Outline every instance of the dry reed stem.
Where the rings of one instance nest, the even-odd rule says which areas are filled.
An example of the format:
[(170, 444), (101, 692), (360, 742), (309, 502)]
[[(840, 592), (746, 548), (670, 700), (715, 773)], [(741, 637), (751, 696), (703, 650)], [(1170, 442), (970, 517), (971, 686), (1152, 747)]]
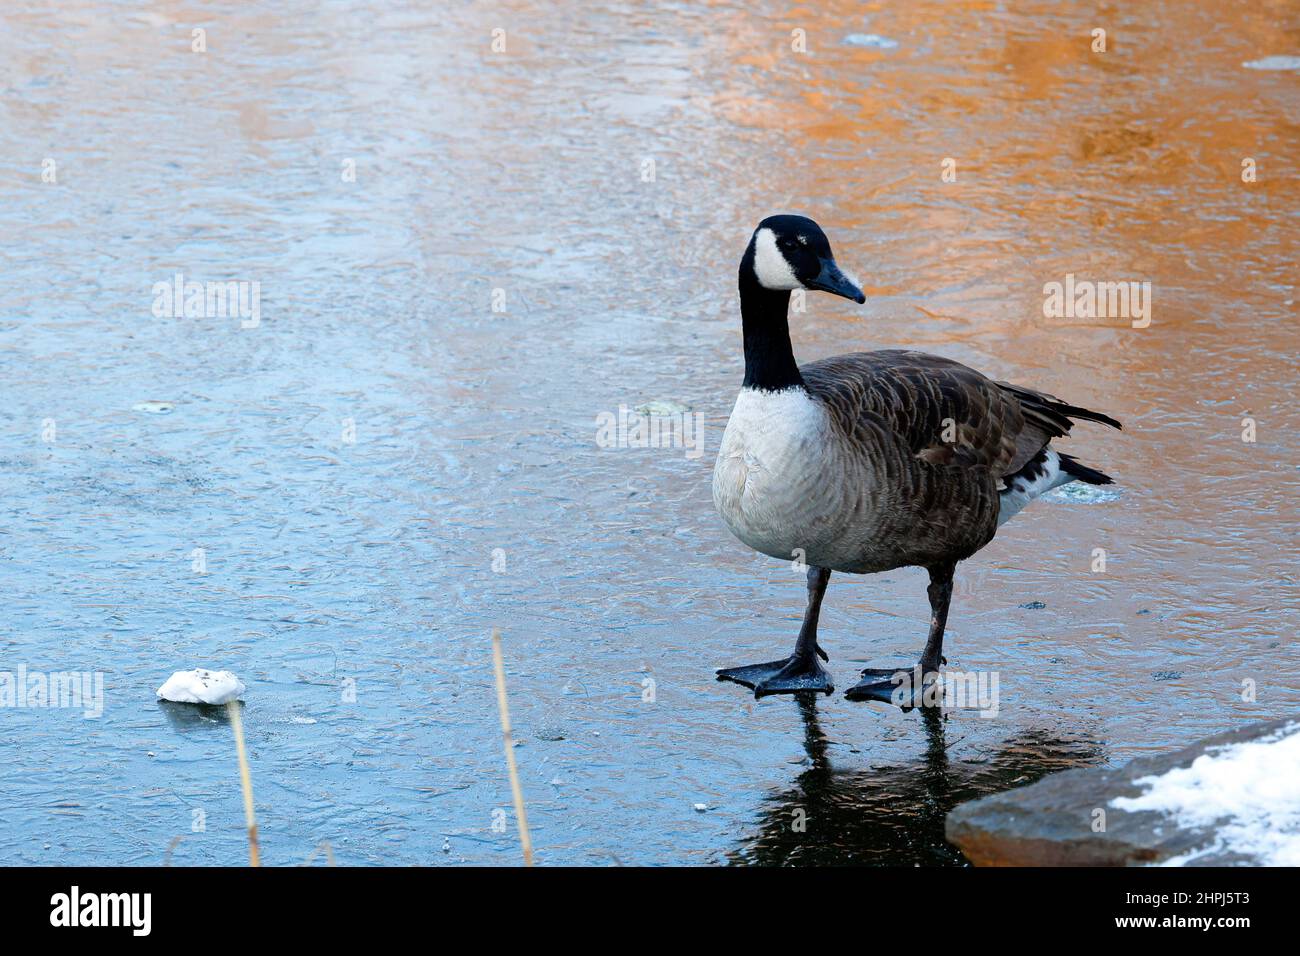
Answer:
[(238, 700), (228, 702), (227, 707), (235, 739), (240, 773), (243, 799), (249, 843), (250, 867), (260, 867), (257, 827), (255, 818), (251, 778), (248, 765)]
[(492, 634), (494, 663), (498, 702), (506, 757), (525, 865), (533, 866), (532, 846), (515, 759), (506, 692), (504, 669), (499, 628), (494, 628)]

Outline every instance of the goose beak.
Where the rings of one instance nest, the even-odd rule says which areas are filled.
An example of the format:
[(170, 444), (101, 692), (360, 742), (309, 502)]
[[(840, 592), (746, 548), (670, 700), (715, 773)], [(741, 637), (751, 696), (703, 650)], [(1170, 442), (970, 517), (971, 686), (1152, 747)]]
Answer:
[(819, 275), (808, 284), (808, 288), (824, 291), (847, 298), (860, 304), (865, 303), (865, 295), (859, 287), (843, 275), (836, 263), (831, 259), (822, 259)]

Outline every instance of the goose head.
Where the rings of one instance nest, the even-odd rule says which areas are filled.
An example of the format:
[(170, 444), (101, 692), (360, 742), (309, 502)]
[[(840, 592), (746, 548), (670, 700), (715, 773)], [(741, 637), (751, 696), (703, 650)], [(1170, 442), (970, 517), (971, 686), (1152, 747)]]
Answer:
[(741, 264), (741, 281), (751, 280), (764, 289), (775, 291), (818, 290), (847, 298), (860, 304), (865, 302), (865, 295), (855, 282), (846, 277), (835, 262), (828, 240), (819, 225), (811, 219), (796, 215), (776, 215), (764, 219), (755, 230)]

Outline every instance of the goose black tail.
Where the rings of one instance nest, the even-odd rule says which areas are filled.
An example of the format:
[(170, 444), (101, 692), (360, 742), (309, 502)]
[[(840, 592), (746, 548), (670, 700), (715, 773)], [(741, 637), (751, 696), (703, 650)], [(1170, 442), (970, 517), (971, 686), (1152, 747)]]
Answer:
[(1117, 420), (1105, 414), (1063, 402), (1051, 395), (1003, 382), (997, 382), (998, 387), (1016, 397), (1028, 419), (1043, 429), (1048, 436), (1056, 437), (1068, 434), (1074, 419), (1095, 422), (1122, 430), (1122, 424)]
[(1091, 421), (1107, 425), (1116, 429), (1122, 430), (1123, 426), (1119, 421), (1105, 414), (1058, 401), (1052, 404), (1052, 409), (1070, 418)]
[(1071, 456), (1058, 452), (1061, 470), (1074, 478), (1087, 484), (1100, 485), (1113, 484), (1113, 479), (1104, 473), (1083, 464)]

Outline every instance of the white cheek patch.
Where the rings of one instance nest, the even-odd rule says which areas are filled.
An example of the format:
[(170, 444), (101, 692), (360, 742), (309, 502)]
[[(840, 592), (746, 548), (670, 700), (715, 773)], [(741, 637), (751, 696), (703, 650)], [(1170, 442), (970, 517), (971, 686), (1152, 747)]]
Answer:
[(754, 270), (760, 286), (772, 290), (791, 290), (805, 288), (796, 278), (791, 266), (777, 247), (775, 234), (769, 229), (759, 229), (755, 236)]

